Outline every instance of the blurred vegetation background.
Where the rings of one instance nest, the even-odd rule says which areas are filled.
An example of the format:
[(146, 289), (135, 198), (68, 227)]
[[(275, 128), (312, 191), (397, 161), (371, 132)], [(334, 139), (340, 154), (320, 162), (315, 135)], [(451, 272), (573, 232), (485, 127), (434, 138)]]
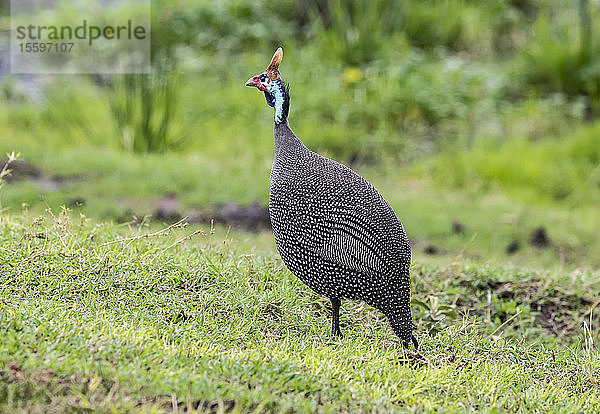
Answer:
[[(13, 164), (13, 177), (0, 195), (1, 206), (10, 214), (33, 213), (62, 206), (100, 220), (129, 221), (149, 214), (161, 222), (185, 215), (207, 218), (216, 211), (234, 205), (264, 209), (267, 203), (269, 170), (272, 159), (272, 113), (261, 94), (243, 87), (245, 80), (264, 69), (276, 47), (283, 46), (282, 78), (291, 84), (290, 124), (298, 136), (312, 149), (355, 168), (377, 186), (402, 219), (418, 255), (433, 259), (447, 256), (577, 268), (600, 266), (600, 5), (599, 1), (522, 0), (404, 0), (328, 0), (242, 1), (154, 0), (152, 4), (152, 40), (153, 72), (149, 75), (89, 76), (10, 76), (5, 69), (0, 78), (0, 152), (19, 151), (22, 161)], [(2, 0), (0, 30), (9, 30), (8, 0)], [(271, 242), (257, 238), (255, 244), (273, 248)]]

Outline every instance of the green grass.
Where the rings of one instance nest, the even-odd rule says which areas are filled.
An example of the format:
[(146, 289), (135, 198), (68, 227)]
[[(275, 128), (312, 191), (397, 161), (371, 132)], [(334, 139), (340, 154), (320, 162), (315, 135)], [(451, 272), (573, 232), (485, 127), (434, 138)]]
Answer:
[[(504, 185), (493, 178), (476, 178), (477, 168), (492, 168), (495, 159), (475, 150), (471, 156), (468, 151), (453, 158), (446, 156), (434, 161), (389, 168), (365, 166), (356, 169), (376, 186), (392, 206), (404, 223), (416, 253), (422, 256), (424, 249), (433, 245), (440, 254), (423, 260), (447, 263), (460, 255), (478, 262), (539, 268), (572, 270), (577, 268), (594, 269), (600, 266), (599, 257), (593, 253), (600, 248), (597, 223), (600, 219), (594, 191), (579, 191), (577, 199), (555, 200), (543, 194), (543, 188), (550, 183), (546, 180), (534, 181), (528, 187), (522, 180)], [(60, 153), (49, 152), (42, 158), (29, 160), (49, 176), (67, 177), (57, 188), (46, 188), (44, 182), (23, 181), (7, 184), (0, 195), (2, 206), (17, 215), (25, 202), (32, 214), (41, 214), (48, 206), (57, 210), (63, 205), (70, 205), (75, 218), (81, 213), (100, 221), (120, 221), (155, 214), (158, 201), (167, 194), (175, 194), (181, 205), (177, 211), (182, 217), (195, 210), (208, 211), (219, 203), (232, 201), (243, 205), (257, 202), (264, 206), (267, 202), (272, 148), (265, 148), (263, 154), (214, 159), (203, 153), (177, 153), (138, 155), (94, 147), (63, 149)], [(529, 245), (530, 234), (539, 227), (545, 228), (552, 242), (548, 248), (535, 248)], [(522, 160), (508, 151), (496, 151), (497, 160), (506, 160), (508, 172)], [(546, 170), (571, 165), (566, 162), (538, 163), (540, 174)], [(521, 248), (513, 256), (504, 252), (511, 242), (518, 242)], [(542, 143), (538, 146), (532, 145), (527, 154), (537, 154), (533, 150), (539, 147), (544, 151), (536, 159), (542, 159), (548, 145)], [(452, 232), (452, 222), (460, 222), (465, 227), (462, 233)], [(265, 146), (271, 147), (270, 132), (265, 132)], [(73, 199), (83, 200), (84, 206), (73, 206)], [(568, 153), (560, 149), (552, 150), (551, 154)], [(462, 185), (450, 180), (463, 179)], [(580, 166), (579, 171), (585, 172), (585, 166)]]
[(500, 144), (491, 142), (480, 142), (472, 149), (460, 151), (449, 151), (438, 155), (432, 171), (444, 184), (462, 187), (467, 183), (471, 185), (478, 184), (485, 188), (498, 184), (510, 193), (533, 202), (537, 200), (564, 200), (567, 204), (596, 203), (600, 200), (600, 121), (561, 137), (536, 141), (529, 139), (511, 137)]
[[(203, 412), (391, 412), (502, 412), (600, 412), (597, 304), (600, 296), (599, 123), (582, 124), (598, 108), (594, 53), (566, 72), (579, 48), (577, 6), (559, 2), (409, 2), (400, 8), (385, 0), (371, 4), (331, 2), (334, 15), (328, 28), (322, 26), (319, 8), (295, 9), (304, 2), (226, 1), (219, 8), (209, 1), (161, 0), (154, 7), (154, 52), (167, 54), (175, 107), (165, 139), (152, 153), (132, 153), (121, 146), (130, 119), (118, 124), (109, 104), (120, 95), (85, 76), (49, 79), (43, 101), (24, 98), (14, 78), (0, 86), (0, 153), (15, 151), (42, 171), (42, 179), (10, 182), (0, 190), (0, 412), (159, 412), (190, 408)], [(302, 285), (281, 263), (270, 232), (251, 234), (235, 228), (177, 227), (148, 237), (160, 229), (158, 220), (113, 224), (153, 214), (161, 197), (176, 196), (182, 217), (192, 210), (206, 211), (223, 202), (266, 204), (273, 147), (272, 113), (261, 94), (242, 85), (247, 78), (263, 69), (276, 45), (284, 47), (283, 78), (292, 84), (290, 126), (310, 148), (352, 166), (380, 190), (404, 223), (413, 247), (413, 311), (421, 353), (402, 350), (381, 314), (360, 302), (344, 301), (341, 321), (345, 339), (331, 338), (329, 303)], [(551, 240), (546, 249), (530, 246), (531, 233), (542, 226)], [(59, 211), (64, 204), (72, 208), (55, 217), (45, 210)], [(452, 231), (452, 222), (461, 222), (462, 232)], [(506, 253), (509, 245), (521, 247), (512, 254)], [(380, 7), (388, 12), (382, 22)]]
[[(341, 324), (345, 337), (339, 341), (330, 335), (330, 313), (326, 298), (318, 297), (288, 272), (272, 249), (250, 256), (247, 241), (218, 234), (192, 235), (196, 229), (171, 229), (150, 237), (151, 229), (109, 226), (88, 221), (72, 222), (65, 213), (54, 217), (2, 216), (0, 231), (0, 411), (25, 412), (103, 411), (160, 412), (190, 406), (207, 411), (264, 412), (416, 411), (594, 411), (600, 409), (600, 360), (582, 326), (598, 294), (597, 273), (540, 273), (516, 269), (474, 266), (463, 259), (448, 268), (416, 263), (413, 270), (414, 298), (422, 304), (413, 306), (421, 353), (402, 350), (381, 313), (359, 302), (344, 301)], [(591, 338), (598, 340), (598, 325), (592, 318)], [(566, 323), (557, 337), (552, 324)]]

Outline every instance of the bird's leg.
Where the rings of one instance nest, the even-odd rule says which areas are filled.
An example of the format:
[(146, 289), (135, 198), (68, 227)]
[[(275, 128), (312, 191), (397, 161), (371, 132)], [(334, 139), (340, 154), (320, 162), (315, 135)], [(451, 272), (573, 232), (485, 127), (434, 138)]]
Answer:
[(418, 350), (419, 345), (417, 340), (413, 333), (412, 335), (411, 333), (411, 340), (413, 344), (415, 351), (419, 351)]
[(330, 298), (330, 299), (332, 306), (332, 332), (334, 336), (343, 337), (343, 335), (341, 332), (339, 325), (339, 312), (341, 303), (340, 299), (336, 298)]
[[(410, 341), (412, 342), (415, 351), (418, 352), (419, 345), (417, 340), (414, 334), (411, 333), (410, 337)], [(401, 346), (406, 349), (409, 348), (409, 341), (407, 340), (402, 340), (401, 342)]]

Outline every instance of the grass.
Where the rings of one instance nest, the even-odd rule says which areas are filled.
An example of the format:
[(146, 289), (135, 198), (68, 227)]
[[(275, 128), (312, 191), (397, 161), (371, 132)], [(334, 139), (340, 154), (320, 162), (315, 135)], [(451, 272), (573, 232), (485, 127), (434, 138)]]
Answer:
[[(565, 56), (579, 53), (577, 9), (559, 2), (413, 2), (401, 8), (387, 8), (387, 23), (379, 27), (379, 7), (393, 6), (388, 0), (369, 4), (332, 2), (332, 20), (318, 6), (301, 10), (302, 2), (227, 1), (215, 8), (213, 2), (162, 0), (155, 6), (153, 46), (168, 54), (173, 84), (166, 105), (137, 125), (165, 139), (152, 148), (122, 144), (139, 113), (116, 92), (86, 77), (39, 78), (45, 85), (43, 100), (22, 96), (20, 79), (7, 79), (0, 91), (0, 153), (15, 151), (42, 172), (37, 179), (8, 182), (0, 192), (0, 412), (154, 412), (196, 410), (202, 412), (466, 412), (600, 412), (597, 299), (600, 295), (599, 178), (599, 124), (582, 122), (594, 116), (596, 89), (593, 52), (577, 71), (564, 71)], [(283, 78), (292, 84), (291, 126), (310, 148), (352, 166), (376, 186), (403, 220), (413, 247), (413, 314), (421, 347), (418, 353), (402, 350), (381, 314), (360, 302), (344, 301), (341, 321), (344, 339), (331, 338), (329, 302), (311, 292), (283, 267), (270, 234), (198, 225), (164, 229), (156, 216), (157, 203), (167, 196), (178, 201), (177, 216), (210, 209), (222, 202), (266, 204), (272, 153), (272, 113), (261, 94), (243, 87), (244, 80), (262, 69), (276, 45), (284, 48)], [(540, 228), (550, 238), (546, 246), (532, 247), (531, 237)], [(555, 18), (558, 32), (543, 30)], [(168, 115), (169, 129), (161, 128), (161, 115)]]
[[(600, 259), (594, 253), (600, 246), (600, 240), (597, 236), (598, 211), (594, 200), (597, 195), (591, 181), (576, 193), (577, 197), (558, 201), (543, 194), (548, 180), (532, 180), (530, 185), (514, 174), (516, 182), (480, 174), (477, 168), (492, 169), (495, 157), (485, 156), (491, 152), (477, 149), (405, 166), (381, 167), (364, 165), (356, 169), (377, 187), (399, 215), (405, 225), (416, 252), (425, 260), (447, 263), (459, 255), (479, 262), (559, 270), (590, 269), (598, 268)], [(204, 153), (170, 153), (139, 156), (105, 148), (81, 147), (46, 153), (43, 157), (35, 155), (27, 159), (44, 172), (46, 181), (18, 181), (6, 185), (0, 195), (1, 205), (16, 215), (27, 205), (32, 214), (42, 214), (48, 206), (55, 209), (68, 204), (76, 217), (81, 213), (100, 221), (130, 221), (134, 216), (156, 215), (159, 200), (172, 193), (181, 204), (176, 213), (182, 217), (195, 210), (210, 211), (217, 203), (234, 202), (244, 205), (256, 202), (264, 206), (268, 197), (268, 176), (273, 148), (265, 148), (263, 154), (247, 154), (229, 158), (223, 155), (217, 160)], [(528, 162), (542, 171), (568, 167), (568, 161), (560, 162), (559, 155), (574, 151), (578, 146), (569, 144), (575, 140), (560, 141), (568, 144), (552, 150), (544, 141), (538, 145), (530, 144), (525, 151), (518, 152), (525, 158), (511, 157), (512, 150), (496, 151), (497, 160), (506, 164), (508, 172), (521, 162)], [(547, 248), (533, 248), (529, 243), (532, 232), (541, 227), (545, 229), (551, 241)], [(433, 246), (439, 254), (423, 258), (423, 250)], [(513, 254), (507, 254), (506, 249), (513, 241), (521, 247)], [(452, 222), (462, 223), (463, 231), (455, 232), (452, 228)], [(265, 132), (264, 146), (272, 146), (269, 132)], [(550, 163), (542, 162), (547, 151), (551, 153)], [(55, 180), (55, 187), (48, 187), (48, 179)], [(538, 165), (533, 165), (531, 159), (541, 160)], [(586, 132), (576, 136), (595, 136)], [(585, 173), (583, 165), (577, 170)]]
[[(447, 268), (418, 263), (413, 268), (415, 299), (423, 304), (412, 306), (421, 344), (420, 354), (402, 350), (381, 313), (359, 302), (344, 301), (341, 323), (345, 337), (339, 341), (330, 335), (330, 313), (326, 299), (317, 296), (288, 272), (273, 251), (250, 256), (244, 241), (204, 229), (172, 228), (157, 232), (148, 229), (98, 224), (84, 219), (74, 222), (65, 214), (38, 216), (2, 216), (0, 235), (0, 411), (59, 412), (70, 410), (157, 412), (190, 407), (207, 412), (234, 412), (447, 411), (594, 411), (600, 409), (600, 358), (583, 333), (582, 322), (592, 320), (591, 335), (597, 341), (597, 324), (588, 313), (598, 295), (597, 273), (542, 274), (514, 269), (472, 266), (464, 259)], [(553, 320), (536, 306), (548, 306), (570, 326), (556, 335), (539, 322)], [(491, 301), (480, 300), (492, 290)]]
[[(509, 138), (500, 146), (496, 143), (482, 142), (467, 151), (450, 151), (438, 155), (437, 163), (432, 170), (445, 184), (461, 187), (468, 183), (480, 183), (483, 187), (498, 184), (514, 194), (520, 192), (519, 197), (533, 201), (537, 199), (556, 200), (564, 200), (570, 204), (585, 202), (595, 203), (600, 200), (600, 123), (595, 123), (579, 129), (561, 138), (548, 139), (538, 142), (524, 138)], [(452, 167), (452, 175), (446, 172)]]
[[(401, 217), (418, 253), (431, 246), (443, 255), (423, 259), (445, 263), (462, 253), (467, 258), (496, 264), (555, 269), (596, 268), (600, 267), (598, 228), (598, 124), (576, 128), (576, 120), (561, 116), (568, 105), (561, 101), (532, 100), (497, 112), (487, 123), (476, 117), (468, 122), (477, 138), (470, 144), (445, 145), (447, 150), (401, 164), (384, 157), (374, 164), (362, 159), (362, 148), (385, 136), (406, 147), (421, 148), (408, 137), (375, 126), (373, 133), (366, 133), (350, 123), (359, 107), (364, 109), (361, 92), (343, 84), (343, 72), (327, 73), (327, 65), (308, 74), (294, 70), (289, 79), (304, 87), (293, 93), (292, 126), (309, 147), (348, 164), (353, 160), (338, 154), (356, 151), (355, 168), (380, 190)], [(136, 155), (121, 151), (105, 96), (80, 78), (77, 91), (57, 83), (46, 105), (34, 110), (29, 104), (12, 104), (0, 116), (5, 139), (0, 142), (0, 152), (17, 151), (55, 183), (23, 181), (5, 186), (1, 196), (2, 205), (16, 215), (25, 205), (36, 215), (48, 208), (59, 209), (63, 204), (99, 221), (120, 221), (155, 213), (157, 200), (174, 193), (182, 205), (178, 213), (183, 216), (193, 209), (209, 209), (222, 202), (267, 204), (268, 176), (272, 160), (272, 115), (262, 96), (236, 82), (262, 65), (257, 58), (247, 55), (222, 83), (212, 75), (200, 80), (190, 79), (180, 98), (195, 105), (181, 104), (176, 130), (185, 130), (185, 147), (174, 153)], [(533, 230), (544, 226), (553, 244), (547, 249), (533, 249), (527, 244)], [(289, 69), (301, 66), (297, 61), (315, 59), (310, 50), (286, 53)], [(316, 96), (307, 86), (321, 76), (332, 79), (324, 96)], [(342, 95), (353, 99), (332, 112), (323, 104), (331, 94), (337, 103)], [(514, 241), (522, 247), (515, 255), (506, 254), (506, 248)], [(409, 65), (413, 77), (426, 77), (428, 72)], [(375, 88), (377, 75), (365, 73), (365, 83)], [(452, 222), (463, 223), (464, 233), (452, 233)], [(472, 105), (488, 109), (486, 101), (474, 100)], [(403, 71), (384, 78), (391, 84)], [(471, 76), (453, 69), (459, 78)], [(442, 97), (435, 100), (442, 106), (448, 99)], [(335, 119), (324, 121), (330, 111)], [(393, 147), (385, 147), (388, 154), (394, 154)], [(497, 137), (505, 130), (509, 137)], [(80, 208), (74, 200), (84, 201)]]

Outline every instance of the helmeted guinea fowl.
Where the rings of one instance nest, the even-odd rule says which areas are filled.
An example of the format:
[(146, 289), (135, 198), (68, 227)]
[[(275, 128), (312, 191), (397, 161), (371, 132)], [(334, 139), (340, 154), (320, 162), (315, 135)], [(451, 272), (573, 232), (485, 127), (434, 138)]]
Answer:
[(249, 79), (244, 86), (253, 86), (264, 92), (267, 104), (275, 109), (274, 122), (274, 160), (270, 178), (269, 211), (277, 248), (286, 266), (309, 287), (331, 300), (333, 311), (332, 333), (340, 336), (339, 319), (340, 300), (344, 298), (363, 300), (386, 315), (394, 331), (406, 345), (411, 339), (416, 349), (418, 345), (412, 332), (413, 328), (410, 309), (410, 280), (409, 273), (411, 254), (410, 246), (402, 224), (390, 206), (369, 182), (346, 166), (310, 151), (291, 130), (287, 119), (290, 99), (287, 87), (281, 79), (278, 68), (283, 56), (283, 50), (278, 47), (266, 71)]

